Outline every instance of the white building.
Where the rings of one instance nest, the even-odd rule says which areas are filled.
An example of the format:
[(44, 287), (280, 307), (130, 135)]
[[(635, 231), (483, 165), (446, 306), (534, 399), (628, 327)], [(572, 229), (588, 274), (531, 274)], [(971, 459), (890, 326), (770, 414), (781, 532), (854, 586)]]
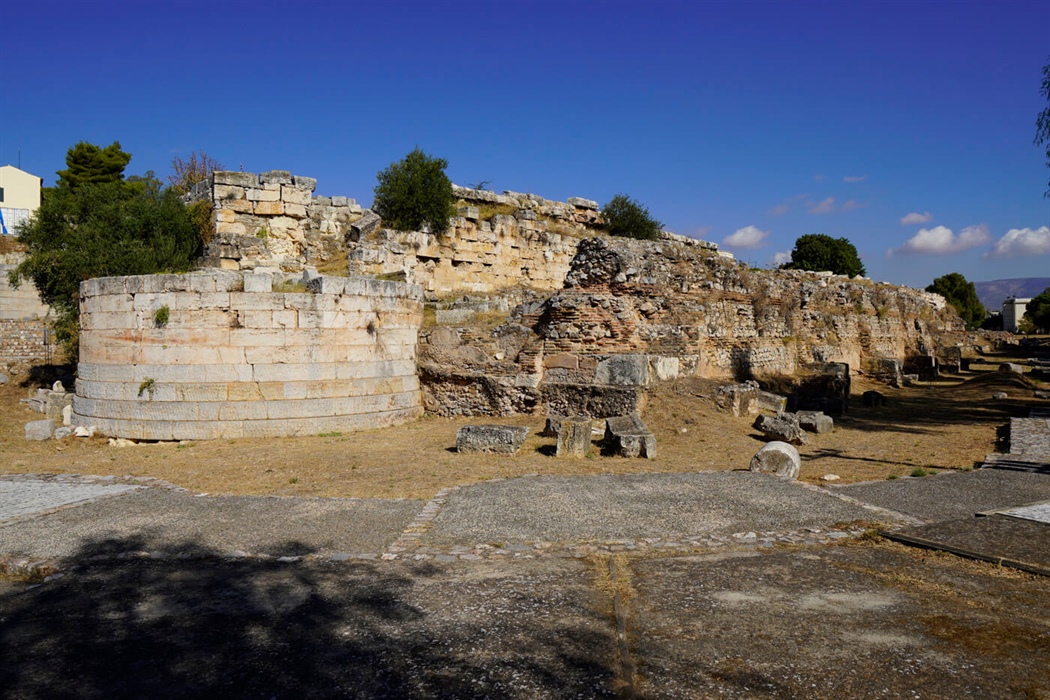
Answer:
[(1022, 298), (1010, 297), (1003, 303), (1002, 310), (1003, 330), (1016, 333), (1020, 322), (1026, 311), (1027, 304), (1033, 299), (1029, 298)]
[(0, 231), (3, 235), (14, 235), (15, 226), (26, 220), (34, 212), (40, 207), (42, 178), (36, 176), (9, 165), (0, 166), (0, 213), (3, 227)]

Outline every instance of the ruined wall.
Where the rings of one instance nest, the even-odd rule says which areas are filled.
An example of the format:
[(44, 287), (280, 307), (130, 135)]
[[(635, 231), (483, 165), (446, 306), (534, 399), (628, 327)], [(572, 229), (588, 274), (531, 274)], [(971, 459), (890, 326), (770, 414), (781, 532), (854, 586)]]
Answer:
[(278, 274), (211, 271), (180, 275), (159, 275), (93, 279), (81, 284), (81, 345), (76, 394), (73, 405), (75, 425), (95, 425), (102, 434), (137, 439), (169, 440), (302, 435), (382, 427), (416, 418), (423, 414), (416, 371), (417, 332), (422, 319), (421, 289), (412, 285), (357, 278), (318, 277), (298, 289)]
[(364, 211), (354, 200), (346, 197), (329, 197), (313, 196), (316, 179), (292, 175), (287, 171), (274, 170), (258, 174), (232, 171), (217, 171), (195, 187), (187, 201), (205, 200), (212, 202), (216, 233), (205, 249), (201, 266), (231, 270), (275, 267), (288, 271), (300, 271), (309, 266), (321, 269), (332, 266), (345, 269), (346, 239), (352, 223), (362, 218)]
[(701, 376), (722, 377), (769, 373), (794, 373), (800, 365), (812, 362), (846, 362), (857, 369), (871, 358), (897, 358), (933, 352), (939, 332), (959, 329), (959, 318), (947, 308), (942, 297), (917, 290), (817, 272), (754, 270), (709, 253), (663, 242), (592, 239), (581, 245), (563, 291), (551, 297), (536, 324), (546, 354), (638, 353), (679, 358), (683, 371)]
[(19, 252), (0, 255), (0, 363), (18, 363), (50, 358), (53, 350), (53, 338), (50, 333), (47, 318), (51, 308), (41, 302), (37, 290), (30, 280), (25, 280), (16, 290), (8, 283), (8, 273), (16, 267), (23, 257)]
[(599, 417), (640, 409), (647, 385), (685, 375), (723, 378), (795, 373), (804, 365), (816, 362), (847, 362), (855, 371), (884, 358), (900, 358), (934, 352), (941, 333), (961, 329), (961, 321), (939, 296), (916, 290), (827, 274), (792, 271), (751, 270), (709, 248), (668, 237), (656, 242), (597, 237), (580, 241), (563, 289), (546, 299), (523, 304), (512, 312), (507, 323), (486, 334), (468, 329), (437, 329), (422, 333), (421, 371), (426, 409), (445, 415), (505, 414), (542, 408), (567, 415), (575, 410)]

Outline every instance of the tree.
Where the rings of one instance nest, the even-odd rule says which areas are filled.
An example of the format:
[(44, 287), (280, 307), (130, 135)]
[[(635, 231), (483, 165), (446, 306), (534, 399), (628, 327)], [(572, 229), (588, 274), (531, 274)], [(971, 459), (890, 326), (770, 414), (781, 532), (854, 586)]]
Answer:
[[(1042, 68), (1043, 78), (1040, 90), (1040, 94), (1047, 99), (1048, 106), (1038, 114), (1036, 124), (1036, 134), (1034, 142), (1037, 145), (1046, 145), (1046, 160), (1048, 168), (1050, 168), (1050, 62)], [(1050, 182), (1048, 182), (1048, 188), (1044, 193), (1044, 197), (1050, 198)]]
[(968, 330), (979, 328), (986, 318), (986, 311), (978, 298), (975, 285), (959, 273), (950, 273), (950, 274), (936, 278), (932, 284), (926, 287), (926, 291), (936, 293), (944, 297), (956, 310), (964, 322)]
[(131, 158), (130, 154), (122, 151), (119, 141), (115, 141), (105, 148), (85, 142), (79, 142), (67, 151), (66, 159), (67, 169), (57, 171), (58, 178), (57, 186), (75, 190), (84, 185), (118, 182), (123, 180), (123, 172)]
[(455, 214), (454, 201), (451, 182), (444, 172), (448, 165), (447, 160), (430, 157), (417, 147), (402, 160), (394, 163), (377, 174), (378, 183), (374, 189), (375, 196), (372, 208), (383, 220), (399, 231), (420, 230), (426, 225), (433, 232), (444, 232), (448, 227), (449, 219)]
[(1032, 327), (1044, 332), (1050, 332), (1050, 287), (1048, 287), (1030, 301), (1026, 306), (1026, 311), (1023, 317), (1023, 321), (1029, 321)]
[(186, 194), (192, 189), (194, 185), (206, 179), (215, 171), (224, 169), (223, 165), (202, 150), (190, 154), (189, 159), (184, 159), (178, 156), (174, 157), (171, 162), (173, 174), (168, 176), (168, 181), (172, 188), (179, 194)]
[[(82, 181), (75, 186), (60, 172), (58, 187), (44, 189), (40, 208), (17, 231), (18, 239), (27, 249), (25, 259), (9, 275), (10, 282), (17, 286), (23, 279), (32, 279), (42, 299), (56, 310), (55, 333), (65, 346), (70, 360), (77, 358), (79, 282), (95, 277), (187, 271), (200, 252), (201, 243), (189, 212), (176, 192), (167, 188), (150, 172), (141, 177), (133, 176), (124, 181), (122, 170), (114, 177), (98, 182)], [(77, 162), (74, 153), (90, 152), (91, 144), (78, 144), (69, 150), (66, 163)], [(78, 170), (83, 174), (91, 168)]]
[(648, 209), (624, 194), (616, 194), (602, 209), (602, 215), (606, 231), (611, 235), (646, 240), (658, 240), (663, 225), (651, 216)]
[(791, 253), (791, 261), (782, 265), (780, 269), (794, 269), (814, 271), (826, 271), (852, 277), (865, 274), (865, 268), (854, 245), (846, 238), (835, 239), (823, 234), (807, 234), (798, 238)]

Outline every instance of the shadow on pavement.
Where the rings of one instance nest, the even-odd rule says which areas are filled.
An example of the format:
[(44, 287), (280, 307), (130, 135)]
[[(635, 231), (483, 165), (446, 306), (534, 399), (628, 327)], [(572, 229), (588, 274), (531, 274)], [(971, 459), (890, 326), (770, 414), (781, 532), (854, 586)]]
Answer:
[[(135, 538), (93, 542), (80, 549), (68, 574), (27, 591), (0, 588), (0, 684), (4, 697), (277, 697), (561, 697), (566, 694), (597, 697), (613, 694), (614, 639), (606, 617), (595, 609), (582, 567), (520, 571), (487, 570), (485, 577), (442, 564), (387, 562), (281, 562), (274, 560), (218, 558), (214, 552), (188, 541), (168, 550), (187, 558), (112, 559), (119, 552), (151, 550), (150, 542)], [(302, 551), (302, 546), (289, 542), (286, 551)]]

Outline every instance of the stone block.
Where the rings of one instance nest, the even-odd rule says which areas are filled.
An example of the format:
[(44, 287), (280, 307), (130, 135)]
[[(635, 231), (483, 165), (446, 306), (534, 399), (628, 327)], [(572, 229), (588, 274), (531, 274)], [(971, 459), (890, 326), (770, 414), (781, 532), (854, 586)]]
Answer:
[(228, 210), (239, 214), (252, 213), (253, 209), (252, 202), (246, 199), (233, 199), (223, 201), (223, 207)]
[(271, 170), (259, 174), (259, 181), (263, 184), (268, 184), (291, 185), (293, 181), (290, 172), (285, 170)]
[(472, 221), (478, 221), (480, 214), (478, 207), (470, 206), (465, 206), (458, 209), (459, 216)]
[(774, 441), (768, 443), (757, 452), (752, 459), (749, 466), (750, 470), (755, 472), (770, 473), (785, 479), (793, 480), (798, 478), (801, 462), (800, 456), (796, 448), (790, 444), (780, 441)]
[(273, 278), (273, 274), (254, 272), (256, 273), (246, 273), (244, 276), (244, 284), (243, 291), (247, 293), (268, 293), (272, 292)]
[(775, 416), (759, 415), (752, 426), (759, 430), (767, 440), (787, 442), (796, 445), (805, 444), (807, 440), (795, 414), (791, 413), (779, 413)]
[(521, 447), (528, 433), (528, 428), (524, 426), (475, 425), (461, 427), (457, 432), (456, 442), (457, 452), (462, 453), (472, 453), (479, 452), (512, 454), (517, 452)]
[(282, 186), (281, 191), (281, 200), (287, 203), (299, 204), (305, 206), (311, 203), (311, 196), (310, 191), (294, 186)]
[(667, 381), (678, 378), (680, 371), (680, 360), (676, 357), (650, 356), (650, 363), (651, 375), (660, 381)]
[(213, 176), (215, 185), (231, 185), (245, 188), (258, 186), (259, 182), (258, 177), (253, 173), (249, 173), (233, 171), (216, 171)]
[(351, 231), (351, 240), (358, 241), (362, 238), (369, 235), (379, 227), (381, 220), (379, 216), (368, 209), (362, 218), (350, 225)]
[(216, 185), (213, 194), (215, 200), (243, 200), (245, 197), (245, 190), (243, 187), (227, 185)]
[(580, 458), (585, 457), (591, 448), (592, 428), (591, 418), (584, 416), (574, 416), (562, 420), (558, 432), (556, 453), (557, 457), (573, 457)]
[(647, 355), (625, 354), (612, 356), (600, 362), (596, 370), (596, 381), (600, 384), (616, 386), (647, 386), (649, 382), (649, 365)]
[(1024, 374), (1024, 370), (1021, 365), (1014, 363), (1003, 363), (998, 366), (998, 371), (1003, 372), (1008, 372), (1020, 374)]
[(260, 188), (254, 188), (246, 191), (246, 198), (253, 202), (275, 202), (280, 200), (280, 189), (272, 190)]
[(733, 415), (738, 417), (757, 412), (756, 402), (759, 391), (757, 382), (750, 381), (721, 387), (716, 397), (716, 404), (724, 410), (729, 410)]
[(242, 222), (234, 222), (230, 223), (226, 222), (216, 222), (216, 232), (219, 234), (227, 234), (243, 236), (247, 234), (247, 228)]
[(267, 216), (277, 216), (285, 213), (285, 205), (279, 201), (256, 201), (254, 205), (254, 213), (258, 215)]
[(63, 427), (56, 428), (53, 435), (54, 439), (59, 440), (64, 439), (70, 437), (73, 433), (73, 428), (68, 426), (61, 426)]
[(567, 201), (568, 204), (578, 208), (590, 210), (598, 210), (599, 206), (597, 201), (587, 199), (578, 197), (570, 197)]
[(336, 207), (348, 207), (351, 201), (348, 197), (344, 196), (333, 196), (330, 201), (330, 205)]
[(654, 459), (656, 455), (656, 446), (655, 437), (648, 429), (637, 414), (611, 417), (606, 420), (606, 429), (603, 444), (603, 450), (606, 454), (623, 456), (629, 458), (643, 457), (649, 459)]
[(787, 398), (770, 392), (762, 391), (758, 391), (755, 396), (755, 405), (758, 410), (765, 410), (779, 413), (785, 411), (787, 406)]
[(560, 369), (577, 370), (579, 367), (579, 357), (571, 354), (556, 354), (544, 357), (543, 362), (543, 366), (548, 369)]
[(808, 432), (820, 434), (834, 431), (834, 419), (830, 416), (818, 411), (798, 411), (796, 414), (800, 427), (804, 430)]
[(549, 437), (558, 437), (561, 427), (562, 422), (566, 420), (566, 417), (555, 414), (549, 414), (546, 419), (544, 428), (540, 436)]
[(54, 430), (54, 422), (49, 419), (44, 420), (32, 421), (25, 424), (24, 429), (24, 436), (26, 440), (35, 441), (43, 441), (51, 438)]
[(293, 176), (292, 178), (293, 184), (297, 186), (312, 192), (316, 189), (317, 180), (315, 178), (299, 176)]
[(289, 203), (285, 203), (283, 207), (285, 215), (298, 219), (305, 218), (307, 214), (305, 206), (299, 204)]

